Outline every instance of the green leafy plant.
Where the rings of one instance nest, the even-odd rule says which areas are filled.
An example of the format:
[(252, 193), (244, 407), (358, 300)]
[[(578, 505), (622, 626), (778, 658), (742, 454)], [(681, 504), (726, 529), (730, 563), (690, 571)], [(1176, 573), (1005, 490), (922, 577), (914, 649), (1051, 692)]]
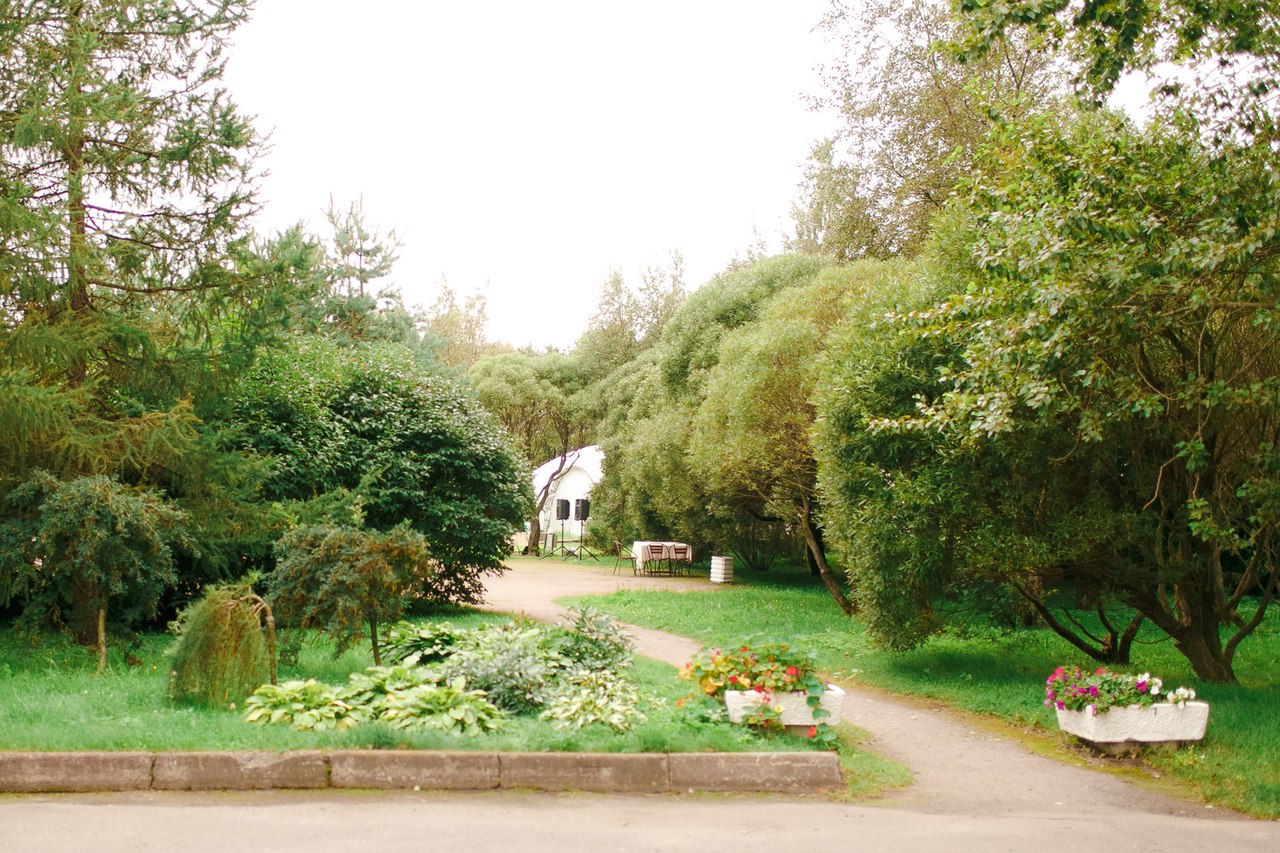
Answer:
[(384, 532), (326, 525), (297, 527), (285, 534), (276, 546), (280, 561), (269, 579), (271, 599), (281, 618), (299, 626), (322, 629), (334, 638), (336, 650), (344, 650), (354, 644), (366, 627), (375, 664), (382, 664), (378, 633), (380, 623), (399, 619), (410, 597), (422, 593), (433, 572), (426, 537), (402, 524)]
[(502, 625), (489, 626), (470, 633), (441, 666), (448, 680), (463, 677), (469, 685), (485, 691), (493, 703), (515, 713), (526, 713), (542, 707), (545, 703), (549, 686), (557, 671), (565, 668), (566, 660), (558, 653), (549, 627), (518, 621)]
[(503, 711), (487, 700), (483, 690), (467, 690), (464, 678), (457, 678), (447, 684), (435, 685), (421, 685), (388, 695), (379, 719), (398, 729), (433, 729), (466, 736), (474, 736), (498, 730), (505, 726), (506, 718)]
[(589, 725), (605, 725), (617, 731), (626, 731), (648, 718), (641, 708), (642, 696), (636, 686), (612, 670), (604, 669), (595, 671), (580, 670), (564, 680), (548, 699), (547, 706), (540, 717), (552, 721), (557, 728), (582, 728)]
[(444, 660), (455, 648), (462, 639), (472, 632), (456, 628), (448, 623), (429, 623), (418, 625), (405, 620), (392, 625), (387, 631), (382, 646), (387, 658), (407, 666), (423, 665)]
[(189, 517), (159, 490), (137, 488), (101, 474), (62, 481), (47, 471), (36, 470), (7, 494), (4, 520), (0, 522), (0, 561), (7, 569), (0, 573), (0, 607), (16, 600), (23, 605), (24, 616), (34, 624), (47, 621), (67, 623), (80, 644), (98, 646), (100, 672), (106, 667), (107, 618), (130, 626), (154, 615), (164, 590), (177, 580), (173, 548), (190, 542), (186, 529)]
[(372, 718), (378, 717), (390, 697), (420, 686), (431, 686), (440, 682), (441, 674), (426, 668), (401, 665), (388, 667), (375, 666), (350, 675), (348, 683), (338, 696), (354, 708), (362, 709)]
[(1087, 672), (1078, 667), (1059, 666), (1046, 680), (1044, 704), (1060, 710), (1086, 711), (1095, 716), (1114, 707), (1148, 707), (1158, 702), (1170, 702), (1181, 706), (1197, 697), (1193, 689), (1181, 686), (1170, 692), (1164, 692), (1162, 680), (1147, 673), (1133, 675), (1113, 672), (1102, 668)]
[(286, 723), (298, 731), (322, 731), (347, 729), (363, 721), (365, 715), (340, 697), (334, 687), (310, 679), (290, 681), (279, 685), (262, 685), (246, 701), (247, 710), (245, 716), (247, 722), (260, 724), (273, 723)]
[(571, 622), (563, 627), (568, 633), (559, 651), (576, 667), (587, 670), (621, 670), (631, 665), (634, 649), (634, 642), (630, 636), (623, 632), (618, 623), (610, 616), (588, 606), (570, 608)]

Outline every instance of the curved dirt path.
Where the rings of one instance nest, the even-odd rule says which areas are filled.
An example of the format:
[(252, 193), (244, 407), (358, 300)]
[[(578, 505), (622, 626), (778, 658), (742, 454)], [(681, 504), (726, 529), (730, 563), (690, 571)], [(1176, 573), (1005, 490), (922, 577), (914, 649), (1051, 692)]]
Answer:
[[(915, 778), (913, 784), (880, 800), (877, 804), (927, 815), (966, 817), (1025, 817), (1129, 823), (1134, 830), (1141, 822), (1136, 818), (1178, 817), (1208, 820), (1221, 827), (1227, 822), (1260, 828), (1280, 850), (1280, 823), (1255, 820), (1226, 810), (1143, 789), (1132, 782), (1088, 767), (1073, 766), (1031, 753), (1016, 742), (968, 722), (963, 716), (892, 698), (849, 683), (840, 684), (848, 692), (842, 717), (872, 733), (871, 749), (907, 766)], [(560, 621), (565, 611), (552, 601), (561, 596), (603, 594), (619, 589), (673, 589), (705, 591), (716, 588), (701, 578), (634, 577), (625, 567), (620, 575), (599, 566), (547, 562), (518, 562), (502, 577), (487, 580), (488, 609), (526, 614), (547, 621)], [(639, 653), (677, 665), (687, 661), (700, 643), (657, 630), (626, 626), (636, 638)]]

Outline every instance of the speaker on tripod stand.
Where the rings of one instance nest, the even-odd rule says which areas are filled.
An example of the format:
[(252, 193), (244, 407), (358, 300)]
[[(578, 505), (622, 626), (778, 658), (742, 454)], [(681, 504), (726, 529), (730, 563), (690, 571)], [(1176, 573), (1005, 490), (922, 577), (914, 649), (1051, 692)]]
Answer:
[(570, 502), (566, 499), (557, 499), (555, 502), (555, 512), (556, 518), (560, 523), (560, 533), (559, 544), (552, 549), (552, 553), (559, 552), (567, 556), (570, 551), (564, 546), (565, 536), (565, 521), (569, 519), (570, 515)]
[(576, 551), (579, 561), (583, 558), (584, 552), (590, 554), (586, 547), (585, 540), (585, 526), (589, 516), (589, 511), (590, 507), (589, 500), (585, 498), (579, 498), (574, 501), (574, 520), (579, 521), (579, 539)]

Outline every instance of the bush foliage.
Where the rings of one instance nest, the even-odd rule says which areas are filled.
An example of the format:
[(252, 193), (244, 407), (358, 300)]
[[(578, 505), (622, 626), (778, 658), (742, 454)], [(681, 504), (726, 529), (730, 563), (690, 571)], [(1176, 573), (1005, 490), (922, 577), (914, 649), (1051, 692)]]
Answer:
[(213, 587), (181, 613), (173, 625), (178, 638), (168, 652), (171, 661), (169, 698), (176, 703), (219, 706), (242, 700), (267, 679), (270, 668), (269, 655), (256, 605), (260, 601), (246, 582)]

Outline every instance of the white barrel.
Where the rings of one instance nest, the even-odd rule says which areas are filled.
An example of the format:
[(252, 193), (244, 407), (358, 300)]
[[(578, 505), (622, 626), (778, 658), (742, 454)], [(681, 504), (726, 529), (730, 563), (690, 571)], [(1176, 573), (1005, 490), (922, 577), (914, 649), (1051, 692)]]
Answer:
[(733, 579), (733, 560), (731, 556), (713, 556), (711, 559), (710, 576), (710, 582), (715, 583), (731, 583)]

